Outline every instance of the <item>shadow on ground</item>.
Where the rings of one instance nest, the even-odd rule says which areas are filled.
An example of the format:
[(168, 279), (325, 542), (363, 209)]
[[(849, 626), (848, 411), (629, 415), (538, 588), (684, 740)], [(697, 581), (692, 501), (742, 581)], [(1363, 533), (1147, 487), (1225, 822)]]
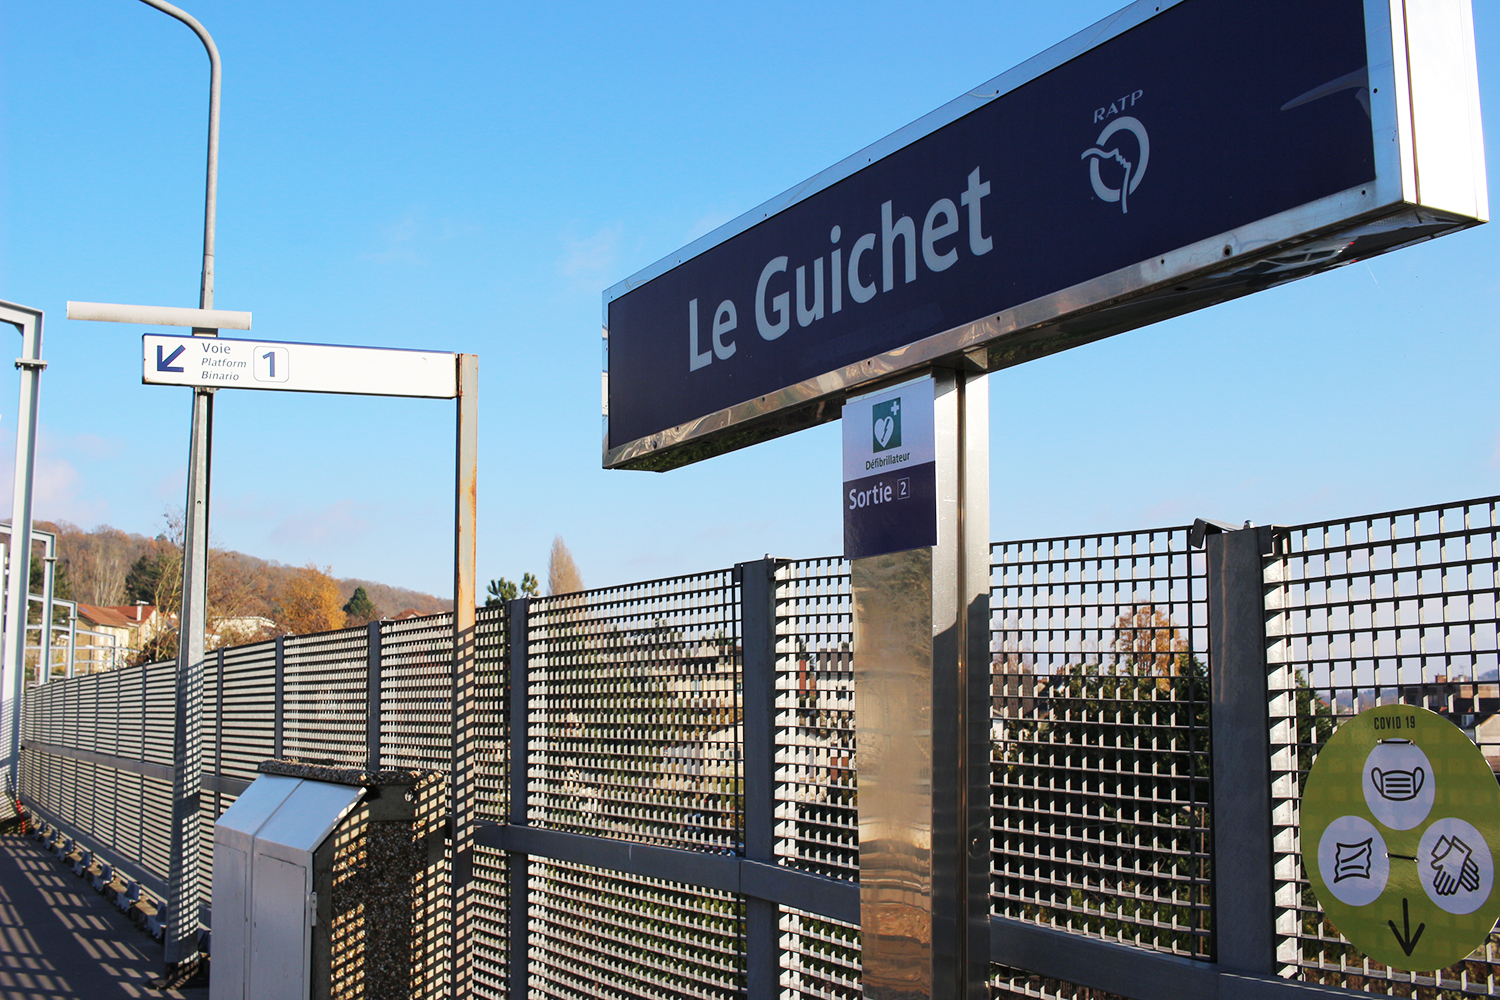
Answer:
[(147, 982), (162, 972), (162, 948), (88, 885), (31, 840), (13, 835), (0, 836), (0, 996), (8, 1000), (106, 1000), (119, 997), (177, 997), (207, 1000), (207, 987), (170, 991), (151, 990)]

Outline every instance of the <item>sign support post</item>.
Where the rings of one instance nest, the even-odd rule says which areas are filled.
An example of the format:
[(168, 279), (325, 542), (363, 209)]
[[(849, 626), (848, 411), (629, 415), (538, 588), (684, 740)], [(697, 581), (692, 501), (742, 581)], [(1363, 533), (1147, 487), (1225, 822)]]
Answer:
[(473, 832), (475, 812), (472, 748), (475, 739), (479, 698), (476, 659), (477, 417), (478, 355), (460, 353), (457, 357), (456, 482), (453, 645), (454, 653), (454, 685), (451, 807), (453, 816), (451, 922), (453, 933), (452, 972), (452, 996), (467, 996), (472, 989), (472, 904), (470, 898), (473, 863)]
[(169, 898), (165, 940), (165, 960), (169, 977), (181, 963), (197, 958), (198, 878), (201, 833), (200, 810), (202, 755), (201, 727), (206, 621), (206, 581), (208, 569), (208, 532), (213, 403), (214, 389), (194, 389), (183, 549), (182, 599), (175, 684), (175, 742), (169, 874)]
[(926, 996), (978, 1000), (985, 996), (988, 967), (988, 761), (989, 557), (988, 386), (983, 372), (935, 371), (934, 417), (938, 544), (854, 559), (851, 566), (860, 830), (861, 914), (864, 991), (873, 1000)]

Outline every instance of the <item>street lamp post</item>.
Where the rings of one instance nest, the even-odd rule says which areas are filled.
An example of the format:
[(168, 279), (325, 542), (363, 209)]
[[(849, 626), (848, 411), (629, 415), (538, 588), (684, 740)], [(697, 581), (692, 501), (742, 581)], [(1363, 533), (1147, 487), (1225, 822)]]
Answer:
[[(200, 795), (202, 788), (201, 718), (205, 648), (210, 476), (214, 388), (194, 387), (183, 550), (183, 573), (174, 705), (174, 758), (167, 908), (164, 939), (165, 973), (158, 985), (176, 984), (192, 976), (198, 965), (200, 826)], [(203, 250), (198, 309), (80, 302), (68, 302), (69, 319), (190, 326), (195, 336), (217, 337), (220, 328), (250, 329), (251, 314), (214, 309), (214, 270), (221, 62), (214, 39), (196, 18), (166, 0), (140, 0), (191, 27), (208, 53), (211, 69)]]
[[(205, 637), (209, 504), (209, 470), (212, 442), (213, 388), (198, 388), (193, 391), (190, 456), (185, 514), (182, 595), (176, 676), (173, 808), (170, 847), (168, 911), (164, 939), (164, 958), (169, 978), (197, 957), (198, 871), (200, 854), (201, 710)], [(217, 47), (207, 30), (191, 15), (165, 0), (141, 1), (183, 22), (195, 32), (207, 51), (211, 68), (203, 249), (199, 309), (212, 310), (214, 301), (214, 267), (221, 65)], [(216, 328), (194, 327), (194, 335), (217, 336)]]

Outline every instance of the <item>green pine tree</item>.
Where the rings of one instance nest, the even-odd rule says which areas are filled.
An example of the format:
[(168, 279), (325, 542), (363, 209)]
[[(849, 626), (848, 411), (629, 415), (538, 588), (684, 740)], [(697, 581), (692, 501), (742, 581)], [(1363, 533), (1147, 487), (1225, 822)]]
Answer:
[(376, 616), (376, 609), (373, 603), (369, 598), (365, 588), (357, 586), (347, 603), (343, 605), (342, 609), (351, 624), (357, 624), (372, 621)]
[(534, 597), (539, 595), (539, 579), (534, 575), (528, 572), (523, 574), (522, 581), (518, 584), (503, 577), (489, 582), (487, 589), (487, 595), (484, 607), (498, 606), (522, 596)]

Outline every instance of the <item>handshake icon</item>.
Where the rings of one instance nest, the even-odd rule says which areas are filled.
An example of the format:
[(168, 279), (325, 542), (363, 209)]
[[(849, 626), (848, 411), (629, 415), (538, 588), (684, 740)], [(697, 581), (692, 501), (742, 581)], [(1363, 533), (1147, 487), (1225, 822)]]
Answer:
[(1439, 895), (1448, 896), (1456, 894), (1460, 887), (1469, 892), (1477, 891), (1481, 886), (1480, 871), (1472, 856), (1472, 848), (1457, 836), (1441, 836), (1433, 846), (1430, 856), (1429, 863), (1434, 873), (1433, 880), (1434, 888)]

